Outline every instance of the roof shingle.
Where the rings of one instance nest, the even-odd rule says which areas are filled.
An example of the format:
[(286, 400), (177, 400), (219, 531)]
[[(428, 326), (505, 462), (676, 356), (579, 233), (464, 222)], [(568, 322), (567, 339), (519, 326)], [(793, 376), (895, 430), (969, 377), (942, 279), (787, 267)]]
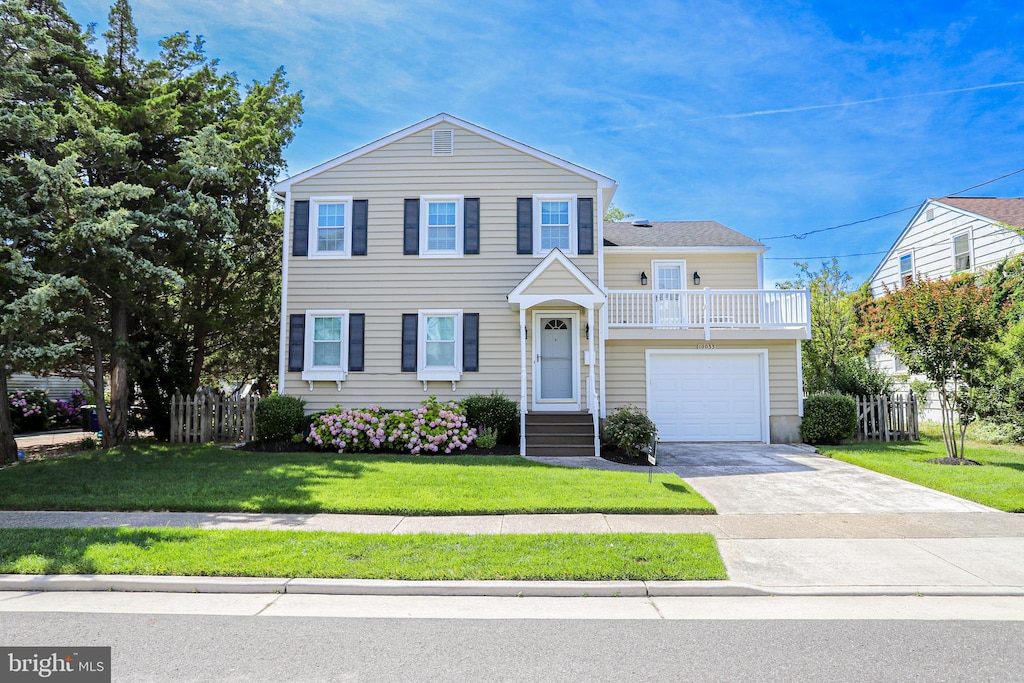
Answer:
[(635, 226), (630, 222), (605, 222), (604, 227), (604, 246), (677, 247), (758, 247), (765, 246), (756, 240), (729, 228), (715, 221), (659, 221), (650, 223), (649, 227)]
[(1024, 198), (966, 197), (945, 197), (932, 200), (971, 212), (999, 222), (1006, 223), (1017, 226), (1024, 226)]

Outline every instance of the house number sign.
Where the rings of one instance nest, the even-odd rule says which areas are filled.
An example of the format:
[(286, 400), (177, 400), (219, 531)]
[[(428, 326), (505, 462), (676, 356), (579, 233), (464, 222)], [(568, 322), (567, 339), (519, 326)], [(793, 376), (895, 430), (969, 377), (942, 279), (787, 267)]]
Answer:
[(716, 350), (717, 348), (716, 344), (706, 343), (699, 343), (695, 346), (699, 350)]

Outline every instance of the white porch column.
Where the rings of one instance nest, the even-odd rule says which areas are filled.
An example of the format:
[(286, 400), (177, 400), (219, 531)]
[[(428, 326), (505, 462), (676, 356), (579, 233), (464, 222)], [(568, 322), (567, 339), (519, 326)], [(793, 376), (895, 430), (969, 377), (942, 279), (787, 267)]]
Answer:
[(599, 329), (595, 318), (593, 304), (586, 308), (588, 326), (590, 331), (588, 335), (588, 351), (587, 356), (589, 360), (588, 369), (588, 390), (587, 403), (593, 419), (595, 456), (600, 457), (600, 408), (597, 393), (595, 374), (595, 346), (594, 339)]
[(526, 424), (527, 402), (527, 368), (526, 311), (525, 307), (520, 307), (520, 335), (521, 357), (521, 385), (520, 408), (520, 456), (526, 456)]

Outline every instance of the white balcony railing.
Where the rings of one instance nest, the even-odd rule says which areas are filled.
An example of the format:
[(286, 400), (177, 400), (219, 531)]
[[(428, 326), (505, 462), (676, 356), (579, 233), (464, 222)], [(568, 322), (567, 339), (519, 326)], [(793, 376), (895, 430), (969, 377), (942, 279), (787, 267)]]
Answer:
[(714, 290), (707, 288), (701, 290), (669, 291), (640, 290), (636, 291), (613, 290), (608, 292), (608, 320), (611, 328), (704, 329), (706, 338), (710, 338), (710, 329), (722, 328), (782, 329), (803, 328), (810, 336), (809, 290)]

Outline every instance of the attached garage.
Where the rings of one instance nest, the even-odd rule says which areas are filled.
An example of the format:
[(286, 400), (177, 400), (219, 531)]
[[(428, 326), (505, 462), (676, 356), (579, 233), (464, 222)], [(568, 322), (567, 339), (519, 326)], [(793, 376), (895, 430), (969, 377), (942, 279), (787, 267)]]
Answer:
[(769, 442), (769, 414), (767, 350), (650, 350), (646, 351), (647, 393), (648, 414), (657, 426), (660, 440), (705, 442), (724, 441)]

